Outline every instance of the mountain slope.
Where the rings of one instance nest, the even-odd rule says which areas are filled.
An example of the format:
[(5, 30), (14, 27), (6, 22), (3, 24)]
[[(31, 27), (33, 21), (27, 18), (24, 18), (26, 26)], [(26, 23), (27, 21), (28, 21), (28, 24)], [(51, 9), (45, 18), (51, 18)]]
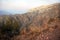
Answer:
[(31, 10), (24, 14), (18, 15), (20, 14), (16, 15), (8, 15), (0, 16), (0, 36), (1, 34), (0, 39), (3, 40), (60, 40), (60, 3), (56, 3), (54, 4), (49, 5), (45, 6), (42, 6)]

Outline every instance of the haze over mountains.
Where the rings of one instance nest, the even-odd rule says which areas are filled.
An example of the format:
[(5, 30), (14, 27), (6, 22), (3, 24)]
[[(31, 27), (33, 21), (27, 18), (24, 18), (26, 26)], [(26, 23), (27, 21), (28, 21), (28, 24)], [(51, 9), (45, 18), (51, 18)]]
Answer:
[(0, 15), (5, 15), (10, 14), (8, 12), (0, 10)]
[(35, 8), (34, 8), (30, 10), (26, 13), (24, 14), (22, 14), (18, 15), (20, 14), (12, 15), (6, 15), (0, 16), (0, 40), (60, 40), (60, 3), (56, 3), (54, 4), (48, 5)]

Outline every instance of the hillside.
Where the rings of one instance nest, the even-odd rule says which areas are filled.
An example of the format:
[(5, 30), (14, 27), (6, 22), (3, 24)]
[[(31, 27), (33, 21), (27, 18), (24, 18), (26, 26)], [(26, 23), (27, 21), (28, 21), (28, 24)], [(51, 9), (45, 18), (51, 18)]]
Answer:
[(0, 40), (60, 40), (60, 3), (56, 3), (54, 4), (48, 5), (35, 8), (34, 8), (30, 10), (26, 13), (24, 14), (22, 14), (18, 15), (20, 14), (12, 15), (6, 15), (0, 16)]

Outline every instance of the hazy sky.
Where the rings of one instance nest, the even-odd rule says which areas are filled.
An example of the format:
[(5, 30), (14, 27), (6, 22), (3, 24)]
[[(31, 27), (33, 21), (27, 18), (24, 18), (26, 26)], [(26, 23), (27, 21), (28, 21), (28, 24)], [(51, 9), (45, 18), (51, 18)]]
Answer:
[(32, 8), (43, 5), (44, 3), (44, 5), (47, 4), (55, 3), (60, 2), (59, 0), (0, 0), (0, 10), (5, 10), (11, 12), (15, 12), (16, 13), (25, 11), (31, 8)]

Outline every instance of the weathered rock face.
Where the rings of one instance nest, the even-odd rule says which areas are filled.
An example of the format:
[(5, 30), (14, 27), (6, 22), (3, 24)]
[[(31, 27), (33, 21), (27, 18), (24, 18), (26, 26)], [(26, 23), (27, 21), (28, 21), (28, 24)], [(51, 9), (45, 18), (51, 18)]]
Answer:
[(25, 13), (27, 14), (17, 15), (12, 15), (6, 16), (8, 15), (2, 16), (0, 16), (0, 40), (60, 40), (60, 3), (56, 3), (58, 4), (54, 4), (46, 6), (41, 8), (36, 8), (35, 10)]

